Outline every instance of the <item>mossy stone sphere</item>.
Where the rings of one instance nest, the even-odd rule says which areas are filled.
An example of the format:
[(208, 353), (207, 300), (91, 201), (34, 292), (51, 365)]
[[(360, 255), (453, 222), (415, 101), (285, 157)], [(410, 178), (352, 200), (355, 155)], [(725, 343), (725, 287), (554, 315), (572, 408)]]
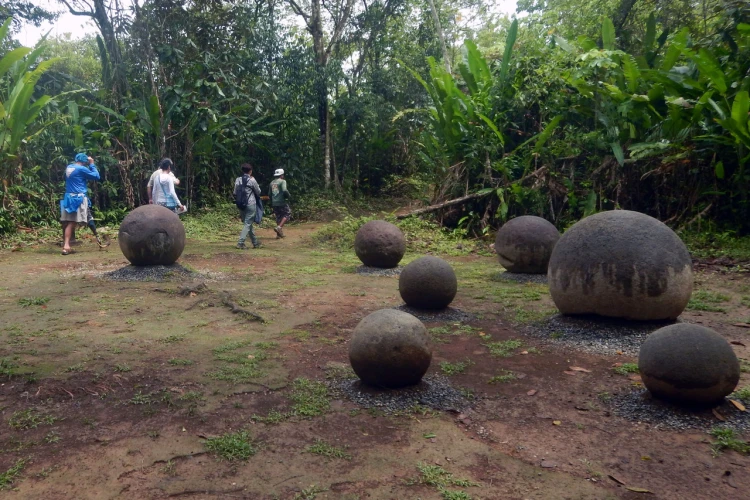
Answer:
[(171, 265), (179, 258), (184, 249), (186, 236), (185, 229), (178, 216), (170, 210), (160, 205), (151, 204), (138, 207), (126, 216), (120, 226), (118, 240), (120, 248), (125, 257), (134, 265), (138, 266), (159, 265)]
[(495, 243), (495, 249), (500, 263), (507, 271), (515, 273), (542, 274), (547, 272), (548, 264), (554, 247), (561, 235), (555, 226), (544, 218), (533, 216), (521, 216), (510, 220), (501, 227), (496, 236)]
[(382, 220), (373, 220), (363, 225), (356, 234), (354, 246), (356, 254), (363, 264), (373, 267), (384, 268), (393, 268), (397, 266), (405, 254), (406, 248), (406, 240), (401, 230), (393, 224)]
[(648, 336), (640, 349), (638, 364), (642, 380), (647, 389), (657, 398), (690, 405), (706, 405), (719, 402), (736, 388), (740, 377), (740, 364), (730, 344), (714, 330), (698, 325), (680, 323), (661, 328)]
[(445, 260), (431, 256), (426, 256), (413, 261), (404, 268), (399, 277), (399, 291), (402, 298), (407, 305), (421, 309), (445, 309), (453, 300), (457, 292), (457, 279), (454, 270)]
[(677, 318), (685, 308), (691, 296), (693, 279), (692, 259), (684, 243), (668, 226), (651, 217), (634, 211), (616, 210), (596, 214), (582, 219), (565, 232), (553, 249), (548, 268), (548, 279), (551, 296), (560, 312), (567, 315), (591, 314), (636, 320), (667, 320)]
[(349, 357), (352, 368), (362, 382), (373, 387), (386, 388), (396, 388), (414, 385), (420, 382), (430, 365), (432, 357), (427, 331), (422, 322), (412, 315), (393, 309), (382, 309), (374, 312), (365, 317), (355, 328), (349, 351)]

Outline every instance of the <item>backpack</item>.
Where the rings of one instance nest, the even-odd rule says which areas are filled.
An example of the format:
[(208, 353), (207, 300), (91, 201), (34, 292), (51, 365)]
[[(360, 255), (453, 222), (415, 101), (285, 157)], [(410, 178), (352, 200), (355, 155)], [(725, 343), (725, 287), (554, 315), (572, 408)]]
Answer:
[(235, 204), (239, 209), (243, 209), (247, 208), (249, 200), (249, 196), (246, 190), (250, 178), (246, 175), (243, 175), (242, 178), (241, 190), (235, 192)]

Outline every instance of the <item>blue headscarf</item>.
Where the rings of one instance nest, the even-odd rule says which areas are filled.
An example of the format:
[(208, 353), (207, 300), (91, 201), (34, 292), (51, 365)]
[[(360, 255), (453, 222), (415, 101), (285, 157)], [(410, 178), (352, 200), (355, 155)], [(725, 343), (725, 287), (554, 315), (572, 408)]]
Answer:
[(83, 153), (79, 153), (75, 156), (74, 161), (83, 163), (87, 163), (88, 162), (88, 158), (87, 154)]

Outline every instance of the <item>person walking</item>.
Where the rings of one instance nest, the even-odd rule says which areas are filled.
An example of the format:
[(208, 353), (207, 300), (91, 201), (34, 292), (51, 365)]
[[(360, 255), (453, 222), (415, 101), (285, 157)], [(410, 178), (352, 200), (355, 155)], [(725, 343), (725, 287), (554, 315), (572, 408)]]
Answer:
[(284, 177), (284, 169), (277, 169), (274, 173), (274, 178), (269, 187), (269, 196), (271, 200), (274, 214), (276, 219), (277, 225), (274, 230), (277, 234), (277, 239), (285, 237), (283, 230), (284, 224), (289, 221), (292, 215), (290, 207), (288, 203), (292, 198), (287, 188), (287, 183)]
[(64, 197), (60, 202), (61, 214), (61, 221), (63, 228), (63, 242), (62, 255), (69, 255), (72, 251), (70, 245), (71, 238), (77, 225), (84, 225), (88, 224), (90, 207), (87, 192), (87, 181), (92, 180), (96, 181), (100, 179), (99, 173), (94, 163), (94, 159), (84, 153), (78, 153), (75, 157), (73, 162), (66, 167), (65, 176), (66, 189)]
[(243, 227), (240, 233), (237, 245), (238, 249), (245, 250), (248, 248), (245, 244), (246, 239), (249, 235), (253, 248), (259, 248), (262, 246), (255, 234), (253, 226), (256, 214), (257, 206), (257, 200), (260, 195), (261, 190), (257, 182), (252, 175), (253, 171), (251, 164), (246, 163), (241, 166), (242, 176), (236, 178), (234, 185), (234, 195), (235, 203), (240, 212), (240, 218), (243, 222)]
[(163, 158), (159, 164), (160, 171), (154, 180), (150, 197), (150, 203), (161, 205), (176, 213), (183, 212), (185, 208), (180, 201), (176, 193), (174, 186), (175, 175), (170, 175), (173, 164), (172, 160), (168, 158)]
[[(149, 204), (153, 204), (154, 202), (152, 193), (154, 184), (155, 181), (162, 172), (162, 170), (159, 166), (152, 174), (147, 184), (147, 191), (149, 202)], [(174, 175), (174, 173), (170, 170), (169, 174), (173, 179), (175, 186), (179, 186), (180, 182), (178, 178)], [(169, 158), (164, 158), (171, 161)]]

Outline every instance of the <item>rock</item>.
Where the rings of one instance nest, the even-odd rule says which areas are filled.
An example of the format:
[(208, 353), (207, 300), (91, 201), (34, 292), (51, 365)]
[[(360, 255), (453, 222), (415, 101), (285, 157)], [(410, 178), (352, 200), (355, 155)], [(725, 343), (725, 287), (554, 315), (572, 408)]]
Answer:
[(367, 316), (356, 326), (349, 348), (349, 357), (352, 368), (363, 383), (376, 387), (395, 388), (418, 384), (430, 366), (432, 355), (425, 326), (416, 318), (410, 314), (392, 309), (382, 309), (374, 312)]
[(560, 312), (567, 315), (591, 314), (637, 320), (669, 320), (677, 318), (688, 304), (692, 290), (693, 275), (691, 257), (685, 245), (675, 233), (663, 223), (647, 215), (632, 211), (616, 210), (592, 215), (573, 225), (556, 244), (549, 262), (548, 279), (551, 296)]
[(442, 259), (431, 256), (426, 256), (413, 261), (404, 268), (399, 277), (399, 292), (405, 303), (409, 306), (421, 309), (444, 309), (451, 303), (457, 292), (457, 279), (454, 271), (450, 265)]
[(398, 227), (388, 222), (381, 220), (373, 220), (363, 225), (356, 234), (354, 246), (356, 254), (364, 265), (381, 268), (395, 268), (403, 257), (406, 250), (406, 241), (404, 235)]
[(518, 273), (540, 274), (547, 273), (548, 263), (554, 247), (560, 238), (560, 234), (553, 224), (542, 218), (534, 216), (520, 216), (509, 221), (502, 226), (496, 236), (494, 249), (498, 256), (501, 265), (509, 272)]
[(640, 350), (638, 364), (642, 380), (645, 386), (655, 397), (682, 403), (699, 405), (719, 402), (734, 390), (740, 378), (740, 364), (733, 350), (726, 340), (714, 331), (708, 328), (692, 324), (680, 323), (661, 328), (647, 337)]
[(186, 236), (184, 227), (178, 216), (168, 209), (159, 205), (152, 204), (142, 206), (137, 208), (127, 215), (120, 226), (118, 240), (122, 253), (133, 264), (137, 266), (160, 265), (171, 265), (179, 258), (184, 249)]

